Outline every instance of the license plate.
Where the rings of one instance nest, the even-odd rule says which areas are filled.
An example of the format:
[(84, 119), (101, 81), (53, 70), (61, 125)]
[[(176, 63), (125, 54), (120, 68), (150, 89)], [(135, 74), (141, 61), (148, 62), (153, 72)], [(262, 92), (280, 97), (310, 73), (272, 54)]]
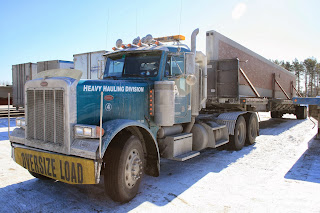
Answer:
[(15, 161), (20, 165), (28, 170), (51, 178), (57, 180), (67, 183), (72, 184), (95, 184), (95, 169), (93, 160), (84, 159), (76, 157), (72, 157), (68, 156), (35, 151), (21, 148), (15, 148), (14, 151)]

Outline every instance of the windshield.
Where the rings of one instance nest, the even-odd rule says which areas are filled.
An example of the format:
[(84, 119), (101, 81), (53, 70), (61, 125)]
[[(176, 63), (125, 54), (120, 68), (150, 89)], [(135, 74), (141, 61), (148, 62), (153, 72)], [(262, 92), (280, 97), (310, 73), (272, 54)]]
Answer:
[(157, 76), (159, 72), (159, 68), (161, 53), (157, 52), (157, 53), (151, 52), (153, 53), (136, 53), (118, 54), (113, 56), (109, 56), (107, 59), (104, 75), (104, 78), (111, 77), (126, 77), (130, 76), (139, 77), (153, 77)]

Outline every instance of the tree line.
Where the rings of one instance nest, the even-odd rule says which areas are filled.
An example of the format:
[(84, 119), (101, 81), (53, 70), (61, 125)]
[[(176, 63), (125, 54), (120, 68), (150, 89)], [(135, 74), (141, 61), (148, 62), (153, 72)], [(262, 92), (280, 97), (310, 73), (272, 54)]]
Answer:
[(286, 61), (272, 60), (275, 64), (279, 65), (284, 68), (293, 73), (296, 75), (296, 88), (301, 95), (305, 97), (314, 97), (320, 95), (319, 83), (320, 77), (320, 63), (318, 63), (316, 58), (312, 57), (304, 60), (305, 61), (299, 61), (296, 57), (291, 63), (290, 61)]

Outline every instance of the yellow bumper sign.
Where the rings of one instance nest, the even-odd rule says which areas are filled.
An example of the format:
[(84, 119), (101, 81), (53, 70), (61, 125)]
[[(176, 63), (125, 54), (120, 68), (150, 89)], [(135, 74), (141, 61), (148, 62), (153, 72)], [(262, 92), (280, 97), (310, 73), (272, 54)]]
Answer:
[(95, 184), (95, 170), (94, 161), (86, 159), (56, 154), (47, 153), (20, 148), (14, 148), (14, 154), (16, 163), (22, 166), (28, 170), (51, 178), (57, 180), (71, 184)]

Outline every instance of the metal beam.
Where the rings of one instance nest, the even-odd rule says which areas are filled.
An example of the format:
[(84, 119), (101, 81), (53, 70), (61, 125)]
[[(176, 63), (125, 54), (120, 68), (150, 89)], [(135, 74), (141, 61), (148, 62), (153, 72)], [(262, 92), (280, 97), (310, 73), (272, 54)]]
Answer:
[(299, 97), (303, 97), (302, 96), (298, 90), (292, 85), (292, 88), (295, 90)]
[(291, 100), (287, 93), (285, 91), (280, 84), (276, 79), (274, 79), (276, 84), (277, 84), (283, 93), (284, 93), (288, 100)]
[(260, 95), (251, 82), (245, 73), (242, 69), (243, 68), (239, 68), (240, 72), (247, 82), (251, 88), (254, 93), (255, 93), (256, 97), (262, 97)]

